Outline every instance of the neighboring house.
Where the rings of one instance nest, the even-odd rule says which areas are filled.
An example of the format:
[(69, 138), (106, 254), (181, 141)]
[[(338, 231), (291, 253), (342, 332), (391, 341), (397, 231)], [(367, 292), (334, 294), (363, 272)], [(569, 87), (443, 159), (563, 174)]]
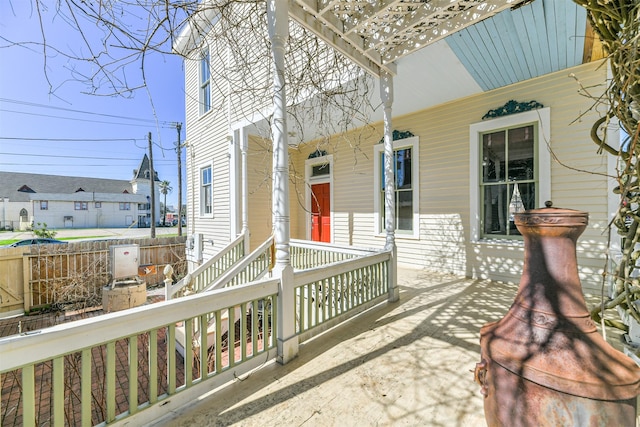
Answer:
[[(523, 266), (523, 242), (513, 224), (513, 213), (542, 206), (550, 199), (555, 206), (589, 211), (590, 224), (577, 245), (581, 278), (586, 288), (600, 287), (608, 244), (606, 229), (616, 205), (606, 174), (614, 174), (614, 164), (604, 155), (599, 155), (588, 134), (598, 115), (592, 108), (594, 100), (579, 92), (581, 87), (596, 97), (606, 88), (607, 67), (588, 28), (585, 10), (570, 1), (535, 0), (501, 12), (394, 60), (392, 127), (396, 179), (395, 236), (398, 262), (464, 276), (518, 282)], [(221, 83), (211, 90), (212, 69), (225, 69), (209, 45), (186, 31), (174, 47), (191, 58), (185, 61), (189, 233), (204, 243), (204, 259), (209, 258), (248, 226), (254, 248), (272, 234), (272, 162), (270, 142), (259, 129), (269, 129), (264, 120), (252, 120), (271, 99), (256, 107), (252, 117), (245, 104), (240, 115), (234, 109), (236, 94), (220, 95)], [(293, 238), (369, 247), (385, 247), (383, 171), (383, 107), (371, 112), (373, 124), (336, 135), (321, 135), (289, 148), (290, 172), (290, 233)], [(370, 104), (387, 106), (375, 89)], [(289, 15), (300, 22), (295, 6)], [(315, 21), (330, 8), (309, 19)]]
[[(151, 186), (149, 160), (145, 154), (131, 181), (121, 180), (7, 172), (0, 172), (0, 201), (2, 201), (2, 227), (20, 230), (25, 230), (39, 223), (46, 224), (49, 229), (69, 228), (146, 227), (150, 225), (151, 212), (150, 207), (150, 192)], [(159, 214), (158, 179), (156, 175), (155, 182), (156, 190), (156, 218)]]

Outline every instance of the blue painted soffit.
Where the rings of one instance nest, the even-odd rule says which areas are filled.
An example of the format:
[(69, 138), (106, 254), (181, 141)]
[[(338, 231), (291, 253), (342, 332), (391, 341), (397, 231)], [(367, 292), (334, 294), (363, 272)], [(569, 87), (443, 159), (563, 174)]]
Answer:
[(513, 10), (506, 10), (453, 34), (445, 39), (452, 50), (483, 90), (486, 91), (578, 65), (582, 63), (586, 28), (586, 10), (570, 0), (537, 0)]

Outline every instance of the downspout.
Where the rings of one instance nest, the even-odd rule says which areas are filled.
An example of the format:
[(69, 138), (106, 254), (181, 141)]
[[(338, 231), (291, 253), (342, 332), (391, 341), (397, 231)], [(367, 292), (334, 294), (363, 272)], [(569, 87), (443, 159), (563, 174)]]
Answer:
[[(238, 163), (236, 145), (237, 147), (237, 140), (235, 132), (231, 128), (232, 115), (231, 112), (231, 82), (226, 78), (226, 98), (227, 120), (228, 131), (227, 132), (227, 139), (229, 143), (228, 149), (229, 185), (229, 204), (230, 208), (229, 217), (229, 236), (231, 242), (238, 236), (238, 192), (237, 169)], [(230, 58), (230, 47), (226, 46), (226, 69), (230, 69), (231, 65)]]
[(239, 129), (239, 135), (241, 154), (241, 158), (242, 164), (241, 168), (242, 178), (242, 233), (244, 237), (244, 255), (250, 254), (250, 236), (248, 224), (248, 168), (247, 161), (248, 139), (247, 133), (244, 127)]
[(380, 77), (380, 93), (383, 106), (384, 140), (384, 165), (385, 187), (385, 224), (386, 236), (385, 249), (391, 251), (391, 259), (389, 263), (388, 274), (389, 289), (388, 293), (389, 301), (397, 301), (399, 298), (399, 290), (397, 286), (397, 250), (395, 242), (395, 194), (394, 157), (392, 130), (393, 79), (392, 75), (388, 72), (382, 71)]
[(288, 0), (267, 0), (267, 21), (273, 59), (273, 75), (274, 81), (272, 133), (273, 145), (273, 220), (275, 251), (275, 267), (273, 273), (275, 277), (280, 277), (280, 287), (278, 295), (278, 337), (277, 342), (278, 352), (277, 359), (279, 363), (286, 364), (298, 355), (298, 338), (295, 332), (295, 305), (293, 275), (289, 252), (290, 236), (289, 184), (288, 149), (286, 115), (286, 98), (284, 64), (285, 48), (288, 37)]

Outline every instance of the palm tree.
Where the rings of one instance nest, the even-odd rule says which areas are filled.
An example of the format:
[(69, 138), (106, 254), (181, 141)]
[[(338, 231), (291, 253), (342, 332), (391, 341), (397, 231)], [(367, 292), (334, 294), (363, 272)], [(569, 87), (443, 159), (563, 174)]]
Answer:
[(164, 199), (163, 220), (163, 226), (166, 225), (166, 215), (167, 211), (166, 198), (167, 194), (171, 192), (172, 191), (172, 187), (170, 186), (170, 182), (166, 180), (165, 180), (163, 181), (162, 181), (158, 184), (160, 193), (164, 195)]

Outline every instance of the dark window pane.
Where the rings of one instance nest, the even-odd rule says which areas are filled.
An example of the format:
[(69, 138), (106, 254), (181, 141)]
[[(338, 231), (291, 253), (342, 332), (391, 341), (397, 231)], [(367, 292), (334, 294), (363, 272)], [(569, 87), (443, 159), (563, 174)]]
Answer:
[(413, 228), (413, 191), (397, 191), (396, 203), (397, 217), (397, 229), (400, 230), (411, 231)]
[(505, 131), (495, 132), (496, 133), (484, 134), (482, 137), (482, 171), (483, 175), (482, 180), (484, 182), (499, 182), (505, 180)]
[(536, 198), (535, 189), (535, 183), (517, 183), (509, 186), (510, 199), (508, 208), (510, 225), (509, 230), (509, 234), (514, 235), (522, 235), (517, 229), (514, 222), (514, 214), (535, 208), (535, 202)]
[(532, 125), (519, 128), (508, 130), (508, 138), (509, 180), (530, 180), (534, 179), (534, 150), (533, 127)]
[(396, 188), (411, 188), (411, 148), (403, 149), (395, 151), (396, 163), (395, 167), (396, 171)]
[(329, 175), (330, 173), (330, 167), (329, 163), (325, 163), (327, 164), (316, 165), (312, 166), (312, 176), (314, 177), (318, 176)]
[(485, 234), (506, 234), (508, 220), (507, 213), (508, 196), (507, 191), (507, 184), (502, 185), (493, 185), (484, 187), (484, 203), (483, 210), (484, 214), (483, 223), (483, 229)]

